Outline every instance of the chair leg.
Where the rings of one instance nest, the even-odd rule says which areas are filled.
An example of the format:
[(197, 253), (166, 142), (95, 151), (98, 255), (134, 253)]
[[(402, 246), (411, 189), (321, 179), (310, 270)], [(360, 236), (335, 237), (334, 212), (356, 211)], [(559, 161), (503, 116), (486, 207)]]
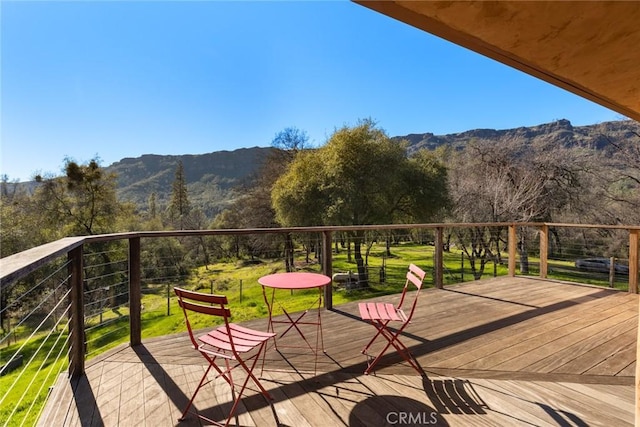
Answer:
[(369, 348), (371, 346), (386, 327), (389, 322), (389, 321), (383, 322), (385, 323), (371, 321), (371, 324), (377, 329), (377, 333), (374, 336), (363, 349), (362, 352), (365, 355)]
[(233, 375), (231, 371), (232, 369), (229, 363), (229, 359), (225, 359), (226, 373), (228, 373), (231, 387), (231, 395), (234, 403), (230, 411), (227, 419), (225, 423), (225, 427), (229, 425), (231, 418), (235, 416), (236, 425), (239, 425), (239, 420), (237, 415), (235, 415), (235, 410), (240, 399), (242, 394), (242, 391), (236, 398), (235, 383), (233, 380)]
[(368, 366), (363, 374), (367, 375), (372, 371), (375, 366), (379, 361), (391, 345), (391, 341), (388, 341), (384, 348), (381, 350), (371, 363), (368, 363)]
[(387, 343), (374, 359), (371, 363), (369, 363), (364, 373), (365, 375), (369, 374), (387, 351), (392, 345), (397, 353), (414, 369), (422, 376), (424, 372), (419, 365), (407, 347), (403, 344), (399, 338), (404, 328), (400, 328), (396, 333), (393, 333), (386, 327), (389, 322), (374, 324), (378, 331), (374, 337), (363, 351), (364, 352), (380, 334), (387, 340)]
[(416, 370), (419, 375), (423, 376), (425, 373), (423, 369), (422, 369), (413, 355), (410, 351), (399, 338), (399, 333), (395, 335), (395, 338), (391, 341), (391, 345), (395, 348), (397, 352), (410, 366)]
[(179, 421), (183, 421), (184, 420), (186, 416), (188, 411), (192, 405), (195, 398), (199, 391), (203, 386), (209, 382), (210, 382), (207, 377), (213, 365), (210, 362), (209, 366), (205, 372), (198, 386), (194, 392), (188, 404), (184, 410), (180, 418), (179, 417)]
[(257, 354), (253, 357), (253, 361), (250, 369), (242, 359), (237, 360), (241, 364), (254, 383), (260, 390), (264, 397), (270, 400), (274, 400), (269, 393), (262, 385), (258, 379), (254, 376), (253, 372), (257, 363), (260, 358), (260, 353), (264, 351), (266, 352), (266, 341), (261, 344)]
[[(225, 425), (226, 427), (231, 419), (235, 414), (236, 424), (239, 424), (238, 418), (235, 413), (250, 379), (251, 379), (258, 388), (265, 399), (270, 405), (273, 399), (269, 393), (255, 376), (253, 372), (257, 363), (260, 358), (260, 354), (265, 347), (266, 341), (261, 344), (261, 345), (257, 353), (253, 356), (253, 360), (250, 368), (242, 358), (238, 357), (237, 358), (238, 365), (244, 369), (247, 375), (243, 382), (241, 387), (236, 396), (235, 393), (235, 383), (232, 382), (232, 395), (234, 402)], [(277, 420), (277, 415), (275, 412), (275, 407), (273, 410)], [(229, 366), (226, 367), (229, 372), (231, 376)]]
[[(235, 418), (236, 424), (240, 424), (236, 413), (245, 390), (250, 379), (258, 387), (260, 392), (268, 403), (272, 408), (277, 425), (279, 425), (279, 421), (274, 407), (272, 403), (273, 399), (269, 392), (265, 389), (253, 373), (262, 352), (266, 350), (267, 340), (261, 344), (257, 353), (246, 361), (253, 359), (249, 366), (243, 359), (236, 354), (236, 364), (231, 367), (230, 360), (225, 358), (225, 370), (222, 370), (215, 362), (216, 357), (211, 357), (205, 356), (209, 362), (209, 366), (203, 376), (192, 397), (179, 420), (183, 421), (192, 405), (200, 389), (209, 382), (208, 377), (210, 371), (213, 367), (217, 371), (218, 377), (222, 377), (230, 386), (233, 403), (226, 420), (224, 424), (209, 419), (198, 413), (199, 418), (201, 418), (216, 425), (221, 425), (228, 426), (232, 418)], [(242, 385), (236, 391), (236, 385), (233, 378), (232, 370), (239, 366), (242, 366), (246, 373), (246, 378), (242, 381)]]

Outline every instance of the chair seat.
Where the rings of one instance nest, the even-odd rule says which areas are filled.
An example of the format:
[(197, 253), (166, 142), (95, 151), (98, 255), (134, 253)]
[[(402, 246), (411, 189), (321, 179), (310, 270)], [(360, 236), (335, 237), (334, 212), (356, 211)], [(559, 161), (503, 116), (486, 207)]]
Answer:
[[(263, 332), (243, 327), (230, 322), (229, 327), (231, 334), (231, 339), (235, 346), (235, 350), (239, 353), (244, 353), (252, 350), (274, 336), (274, 333)], [(208, 346), (227, 351), (232, 351), (232, 348), (229, 335), (225, 326), (221, 326), (197, 338), (200, 342)], [(208, 349), (202, 345), (198, 348), (205, 351)]]
[(396, 309), (394, 305), (390, 303), (360, 303), (359, 306), (360, 315), (362, 319), (367, 320), (393, 321), (406, 322), (407, 318), (403, 310)]

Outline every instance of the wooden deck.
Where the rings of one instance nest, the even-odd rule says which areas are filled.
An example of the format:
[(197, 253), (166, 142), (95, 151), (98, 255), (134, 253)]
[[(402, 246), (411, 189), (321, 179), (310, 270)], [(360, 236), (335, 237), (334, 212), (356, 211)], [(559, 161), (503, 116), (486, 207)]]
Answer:
[[(298, 350), (268, 351), (262, 382), (274, 397), (273, 407), (282, 426), (380, 426), (384, 425), (505, 426), (634, 425), (634, 383), (639, 296), (607, 289), (526, 278), (500, 278), (450, 286), (446, 290), (428, 289), (421, 294), (418, 311), (403, 340), (410, 348), (427, 374), (422, 378), (396, 355), (386, 356), (374, 375), (363, 376), (366, 360), (360, 351), (374, 332), (373, 326), (358, 320), (357, 303), (350, 303), (322, 313), (326, 354), (316, 359)], [(193, 414), (180, 424), (177, 420), (205, 368), (200, 355), (190, 348), (185, 334), (146, 340), (136, 348), (123, 346), (87, 363), (86, 378), (74, 384), (61, 377), (51, 394), (39, 425), (128, 426), (201, 425)], [(222, 419), (230, 395), (227, 384), (217, 379), (200, 392), (195, 403), (197, 410), (214, 419)], [(271, 407), (252, 391), (243, 402), (240, 424), (250, 426), (276, 425)], [(264, 330), (267, 321), (261, 318), (246, 324)]]

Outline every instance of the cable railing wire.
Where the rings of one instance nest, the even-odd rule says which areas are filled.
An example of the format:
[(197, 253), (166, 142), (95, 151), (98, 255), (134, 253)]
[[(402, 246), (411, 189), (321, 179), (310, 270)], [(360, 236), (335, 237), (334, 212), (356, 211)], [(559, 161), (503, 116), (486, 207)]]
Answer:
[[(85, 332), (91, 332), (98, 329), (108, 326), (114, 323), (118, 323), (117, 322), (122, 319), (115, 317), (117, 318), (113, 318), (106, 320), (105, 320), (101, 323), (91, 327), (85, 328)], [(86, 340), (85, 343), (89, 343), (95, 340)]]
[[(14, 408), (9, 417), (10, 420), (22, 403), (31, 387), (38, 377), (38, 373), (42, 370), (44, 364), (48, 359), (55, 346), (58, 342), (60, 338), (64, 333), (65, 328), (62, 328), (56, 340), (43, 360), (35, 374), (33, 374), (30, 381), (20, 397), (15, 404)], [(55, 325), (49, 332), (38, 348), (34, 353), (14, 382), (7, 392), (7, 396), (9, 394), (22, 375), (36, 358), (42, 348), (54, 331), (56, 331), (59, 324), (62, 319), (62, 316)], [(66, 307), (65, 314), (70, 310), (70, 307)], [(71, 321), (67, 320), (67, 327)], [(1, 403), (4, 399), (4, 397), (0, 401)], [(44, 382), (42, 382), (41, 389)]]
[[(4, 343), (11, 335), (15, 330), (21, 326), (48, 301), (57, 294), (57, 290), (67, 283), (70, 276), (67, 276), (54, 290), (54, 291), (49, 293), (46, 297), (41, 300), (39, 304), (35, 307), (19, 321), (7, 335), (0, 340), (0, 344)], [(56, 306), (57, 307), (70, 292), (70, 290), (65, 293)], [(49, 318), (54, 310), (51, 310), (45, 319), (45, 320)], [(4, 371), (0, 370), (0, 374)]]
[(121, 275), (126, 274), (126, 271), (116, 271), (112, 272), (89, 278), (85, 279), (88, 284), (95, 281), (102, 280), (114, 277)]
[[(111, 260), (108, 262), (97, 263), (84, 265), (84, 270), (89, 270), (100, 267), (104, 267), (109, 265), (120, 264), (127, 264), (128, 259), (119, 259), (117, 260)], [(84, 258), (88, 258), (87, 254)], [(93, 255), (97, 255), (94, 253), (90, 254)]]
[[(54, 308), (55, 309), (51, 310), (38, 326), (32, 333), (23, 343), (20, 347), (11, 357), (3, 369), (3, 370), (7, 367), (9, 363), (15, 359), (16, 355), (20, 353), (26, 345), (30, 341), (53, 314), (54, 310), (58, 308), (59, 305), (63, 303), (64, 299), (63, 297)], [(26, 370), (26, 366), (16, 377), (14, 381), (5, 394), (0, 399), (0, 405), (5, 400), (9, 393), (15, 385), (20, 379)], [(28, 363), (25, 365), (27, 366), (33, 361), (39, 350), (47, 339), (43, 340), (38, 349), (32, 356)], [(47, 336), (48, 337), (52, 332), (56, 328), (52, 328)], [(71, 308), (69, 307), (65, 308), (65, 313)], [(62, 318), (61, 316), (56, 325), (59, 323)], [(67, 293), (67, 296), (70, 292), (70, 289)]]
[[(89, 344), (96, 342), (100, 339), (102, 339), (105, 337), (110, 336), (120, 331), (128, 329), (125, 327), (120, 327), (122, 328), (117, 328), (104, 333), (99, 337), (94, 339), (85, 341), (86, 345), (89, 346)], [(100, 347), (96, 347), (94, 350), (85, 352), (86, 356), (90, 356), (101, 353), (100, 350), (108, 346), (108, 344), (106, 344)]]
[[(13, 306), (17, 303), (23, 300), (26, 296), (30, 295), (33, 291), (48, 281), (57, 274), (61, 271), (69, 266), (69, 262), (68, 261), (63, 264), (57, 269), (51, 273), (46, 277), (37, 283), (31, 288), (17, 297), (9, 304), (5, 307), (0, 309), (0, 314), (4, 313), (7, 310)], [(62, 282), (68, 281), (71, 275), (67, 275)]]
[[(109, 303), (113, 300), (116, 299), (116, 300), (123, 296), (128, 294), (128, 291), (125, 291), (117, 294), (107, 295), (106, 297), (99, 299), (95, 299), (91, 302), (85, 304), (85, 311), (90, 311), (89, 315), (85, 315), (85, 317), (90, 317), (94, 315), (100, 311), (104, 308), (108, 306), (108, 308), (116, 308)], [(100, 309), (95, 312), (91, 312), (89, 309), (96, 306)]]
[[(106, 307), (107, 303), (114, 299), (118, 299), (123, 296), (128, 295), (128, 290), (115, 294), (110, 294), (105, 297), (100, 299), (96, 299), (91, 302), (85, 304), (85, 312), (87, 309), (96, 305), (100, 305), (100, 308)], [(113, 306), (109, 305), (109, 308), (114, 308), (118, 306)], [(90, 314), (84, 317), (89, 317), (94, 314)], [(121, 304), (120, 306), (127, 305), (125, 304)]]
[[(59, 376), (65, 368), (65, 363), (61, 363), (61, 357), (66, 354), (64, 351), (69, 345), (70, 336), (67, 334), (66, 338), (60, 347), (58, 353), (53, 361), (50, 365), (50, 369), (45, 378), (41, 381), (41, 385), (36, 394), (39, 395), (41, 394), (45, 385), (49, 383), (49, 379), (56, 365), (60, 366), (54, 376), (54, 378), (60, 377)], [(27, 414), (31, 412), (36, 403), (37, 399), (33, 399), (27, 411)], [(41, 407), (35, 419), (39, 419), (43, 411), (44, 411), (45, 405), (41, 405)], [(22, 426), (26, 422), (27, 417), (25, 416), (21, 425)], [(67, 329), (70, 323), (70, 318), (65, 327)]]

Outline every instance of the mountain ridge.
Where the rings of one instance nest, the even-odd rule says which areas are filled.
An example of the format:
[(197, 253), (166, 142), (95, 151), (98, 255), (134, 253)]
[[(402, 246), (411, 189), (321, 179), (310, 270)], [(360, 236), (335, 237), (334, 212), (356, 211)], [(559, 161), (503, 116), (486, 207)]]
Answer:
[(423, 148), (434, 149), (442, 145), (451, 144), (455, 146), (467, 143), (472, 140), (505, 141), (520, 141), (533, 144), (545, 142), (556, 142), (566, 147), (575, 146), (597, 149), (603, 149), (609, 142), (608, 138), (615, 140), (622, 138), (629, 138), (633, 136), (630, 124), (635, 122), (628, 120), (613, 121), (581, 126), (573, 126), (569, 120), (561, 119), (553, 122), (527, 127), (521, 127), (501, 130), (489, 129), (475, 129), (457, 133), (442, 135), (435, 135), (431, 133), (415, 134), (394, 137), (394, 139), (405, 139), (409, 141), (409, 154)]
[[(117, 174), (117, 193), (119, 200), (133, 203), (139, 211), (145, 211), (148, 207), (150, 196), (155, 192), (157, 208), (163, 209), (168, 205), (178, 163), (182, 161), (184, 169), (187, 189), (192, 206), (200, 208), (207, 217), (211, 218), (223, 210), (239, 196), (238, 185), (251, 178), (275, 148), (254, 146), (256, 147), (218, 151), (201, 154), (169, 155), (147, 154), (137, 157), (126, 157), (105, 167), (105, 171)], [(494, 129), (474, 129), (463, 132), (441, 135), (425, 132), (392, 137), (395, 141), (408, 140), (407, 154), (410, 155), (421, 149), (433, 150), (445, 144), (460, 149), (471, 141), (510, 142), (517, 144), (559, 144), (566, 147), (574, 146), (600, 150), (606, 147), (609, 143), (635, 137), (633, 130), (637, 128), (637, 122), (630, 120), (613, 121), (574, 127), (569, 120), (561, 119), (556, 121), (533, 126), (498, 130)], [(31, 191), (37, 183), (30, 182), (24, 187)]]
[(105, 171), (117, 174), (117, 194), (120, 201), (128, 201), (143, 209), (152, 193), (156, 193), (156, 203), (160, 206), (167, 205), (170, 199), (172, 186), (178, 164), (182, 162), (189, 196), (193, 205), (201, 208), (207, 216), (215, 215), (235, 197), (234, 188), (258, 169), (272, 148), (254, 147), (234, 150), (225, 150), (202, 154), (168, 155), (145, 154), (139, 157), (127, 157), (106, 167)]
[[(126, 158), (107, 167), (107, 170), (118, 174), (118, 195), (121, 200), (130, 200), (142, 209), (152, 192), (155, 192), (160, 206), (168, 204), (171, 193), (171, 187), (178, 161), (183, 161), (188, 193), (193, 205), (201, 207), (207, 216), (212, 216), (219, 212), (237, 197), (236, 186), (251, 176), (259, 167), (273, 148), (252, 147), (229, 151), (221, 151), (197, 155), (177, 155), (165, 156), (149, 154), (136, 158)], [(628, 120), (614, 121), (582, 126), (573, 126), (569, 120), (561, 119), (556, 121), (533, 126), (499, 130), (491, 129), (474, 129), (453, 134), (437, 135), (430, 133), (418, 133), (392, 137), (393, 141), (407, 140), (409, 143), (407, 148), (408, 156), (421, 149), (432, 150), (446, 144), (461, 148), (472, 140), (497, 142), (508, 141), (518, 144), (560, 144), (567, 147), (574, 146), (596, 149), (603, 149), (609, 142), (632, 137), (631, 126), (635, 122)]]

